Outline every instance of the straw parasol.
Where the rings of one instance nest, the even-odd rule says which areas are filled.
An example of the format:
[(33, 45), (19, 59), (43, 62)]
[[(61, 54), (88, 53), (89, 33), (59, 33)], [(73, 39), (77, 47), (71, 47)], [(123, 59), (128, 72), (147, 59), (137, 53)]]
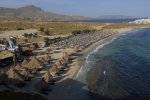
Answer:
[(0, 60), (12, 57), (14, 56), (14, 53), (10, 51), (6, 50), (2, 51), (0, 53)]
[(16, 70), (12, 67), (11, 67), (6, 74), (7, 74), (8, 78), (13, 79), (19, 80), (23, 81), (23, 77), (16, 71), (18, 70)]
[(24, 76), (28, 79), (33, 77), (33, 75), (25, 68), (24, 67), (20, 73), (20, 74)]
[(18, 63), (15, 67), (15, 70), (21, 71), (23, 68), (24, 67), (19, 64)]
[(27, 59), (24, 59), (23, 63), (22, 61), (22, 65), (27, 65), (29, 61)]
[(44, 75), (43, 78), (46, 83), (52, 83), (53, 79), (53, 77), (49, 72), (48, 70)]
[(19, 64), (18, 63), (16, 67), (15, 65), (15, 70), (16, 70), (22, 75), (26, 77), (26, 78), (33, 77), (33, 75), (27, 70), (28, 69), (24, 67)]
[(64, 66), (64, 65), (61, 60), (59, 60), (55, 63), (57, 64), (53, 64), (59, 68)]
[(62, 57), (62, 60), (66, 62), (67, 64), (68, 60), (68, 59), (64, 57)]
[(67, 52), (63, 52), (63, 57), (68, 58), (69, 58), (69, 56)]
[(68, 61), (63, 58), (60, 60), (63, 65), (66, 66), (67, 66)]
[(46, 64), (48, 62), (42, 57), (37, 58), (43, 63)]
[(50, 57), (47, 53), (44, 57), (45, 60), (49, 63), (51, 60), (51, 55)]
[(28, 70), (29, 69), (33, 69), (38, 70), (42, 68), (43, 67), (43, 63), (38, 59), (37, 59), (34, 55), (31, 60), (27, 65)]
[(16, 72), (18, 71), (16, 70), (12, 67), (11, 67), (6, 74), (8, 76), (7, 83), (10, 84), (14, 84), (18, 86), (22, 86), (21, 87), (24, 85), (24, 81), (25, 77), (23, 77), (20, 73)]
[(60, 70), (55, 66), (53, 66), (53, 67), (49, 69), (49, 73), (54, 77), (58, 76), (60, 74)]
[(61, 62), (56, 62), (56, 64), (52, 65), (58, 68), (59, 70), (63, 70), (64, 66)]
[(72, 53), (68, 54), (67, 52), (63, 52), (63, 57), (62, 58), (66, 60), (67, 62), (72, 59), (71, 58), (71, 56), (70, 58), (71, 54)]

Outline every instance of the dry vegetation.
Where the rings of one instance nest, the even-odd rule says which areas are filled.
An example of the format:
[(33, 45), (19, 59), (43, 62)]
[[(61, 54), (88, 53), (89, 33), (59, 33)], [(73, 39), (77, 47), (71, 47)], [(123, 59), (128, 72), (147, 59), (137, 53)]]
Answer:
[(73, 31), (78, 30), (91, 29), (95, 29), (95, 27), (102, 26), (106, 24), (98, 23), (88, 23), (84, 22), (86, 23), (78, 22), (38, 22), (40, 23), (36, 22), (8, 22), (4, 21), (6, 22), (0, 22), (0, 31), (13, 30), (17, 30), (17, 28), (22, 28), (26, 29), (31, 28), (35, 28), (39, 30), (40, 27), (42, 27), (46, 29), (47, 30), (48, 30), (52, 33), (58, 34), (62, 34), (71, 33)]
[(30, 22), (7, 22), (3, 21), (1, 22), (0, 23), (0, 31), (14, 30), (17, 30), (17, 28), (23, 28), (27, 29), (28, 28), (32, 28), (34, 24)]
[(88, 29), (91, 30), (95, 29), (97, 30), (102, 28), (103, 26), (103, 29), (114, 29), (134, 27), (136, 28), (147, 27), (148, 27), (149, 29), (150, 25), (146, 25), (130, 24), (126, 23), (125, 25), (125, 23), (119, 24), (109, 24), (107, 25), (103, 23), (96, 23), (80, 22), (23, 22), (7, 21), (0, 21), (0, 31), (13, 30), (17, 30), (19, 28), (27, 29), (32, 28), (37, 28), (35, 29), (40, 30), (41, 27), (45, 29), (46, 30), (47, 30), (51, 33), (58, 34), (56, 35), (61, 34), (69, 34), (73, 32), (73, 31), (80, 30), (84, 30)]
[(127, 28), (150, 28), (150, 24), (131, 24), (125, 23), (119, 24), (121, 23), (117, 24), (119, 23), (115, 24), (111, 24), (103, 27), (103, 29), (114, 29)]

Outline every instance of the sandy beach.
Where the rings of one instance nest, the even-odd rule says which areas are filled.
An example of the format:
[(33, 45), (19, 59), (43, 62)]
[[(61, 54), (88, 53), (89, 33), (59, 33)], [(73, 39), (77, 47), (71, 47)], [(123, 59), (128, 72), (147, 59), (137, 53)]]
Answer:
[(150, 33), (150, 14), (148, 12), (150, 1), (134, 1), (130, 2), (129, 0), (124, 1), (118, 0), (112, 1), (110, 2), (106, 0), (100, 1), (89, 1), (87, 2), (83, 1), (78, 2), (71, 0), (43, 0), (45, 1), (37, 0), (26, 0), (24, 4), (18, 0), (4, 0), (0, 7), (0, 100), (76, 100), (150, 100)]
[(94, 50), (94, 49), (100, 45), (105, 43), (105, 42), (109, 41), (115, 37), (117, 37), (125, 33), (135, 30), (134, 28), (125, 28), (121, 29), (115, 30), (112, 31), (116, 31), (119, 33), (112, 36), (110, 36), (99, 41), (93, 44), (87, 48), (83, 51), (78, 53), (76, 57), (77, 58), (73, 60), (71, 64), (69, 64), (69, 68), (68, 72), (63, 75), (60, 80), (61, 81), (59, 81), (54, 85), (49, 87), (53, 90), (47, 95), (48, 100), (49, 99), (50, 100), (69, 100), (68, 98), (70, 89), (71, 89), (73, 83), (77, 81), (77, 77), (76, 77), (80, 69), (82, 64), (84, 64), (85, 61), (88, 54)]
[[(42, 53), (46, 53), (47, 49), (51, 49), (52, 51), (50, 55), (51, 55), (52, 59), (51, 66), (55, 62), (63, 57), (63, 52), (71, 53), (70, 54), (74, 53), (75, 54), (71, 55), (72, 60), (70, 61), (69, 61), (68, 65), (65, 70), (65, 71), (62, 72), (60, 76), (54, 79), (55, 81), (54, 85), (49, 85), (49, 87), (47, 87), (51, 90), (49, 91), (45, 94), (39, 93), (48, 99), (49, 100), (72, 100), (72, 96), (73, 94), (69, 95), (71, 94), (69, 93), (76, 92), (78, 93), (78, 89), (80, 89), (82, 90), (83, 87), (86, 87), (86, 84), (82, 84), (84, 83), (83, 80), (85, 79), (86, 75), (82, 74), (82, 71), (84, 70), (86, 72), (87, 70), (84, 65), (86, 62), (87, 57), (91, 52), (97, 48), (97, 50), (99, 46), (111, 41), (114, 38), (119, 36), (127, 32), (129, 32), (136, 29), (130, 28), (121, 28), (123, 29), (105, 30), (104, 33), (106, 34), (113, 33), (110, 35), (103, 36), (103, 38), (98, 39), (95, 41), (91, 42), (91, 44), (85, 48), (78, 48), (78, 49), (74, 48), (75, 49), (67, 47), (63, 49), (57, 48), (59, 49), (53, 50), (54, 48), (50, 47), (52, 46), (41, 49), (34, 50), (34, 52), (32, 52), (40, 58)], [(26, 92), (30, 90), (31, 93), (37, 93), (35, 89), (34, 88), (35, 84), (39, 81), (49, 68), (50, 67), (46, 67), (41, 71), (40, 71), (30, 83), (28, 82), (27, 81), (26, 86), (21, 89), (16, 89), (16, 91), (19, 91)], [(86, 44), (87, 40), (85, 43), (84, 37), (85, 37), (88, 35), (87, 34), (83, 36), (82, 37), (83, 41), (82, 45)], [(7, 34), (9, 34), (12, 32), (6, 32), (8, 33), (6, 34), (2, 34), (2, 35), (6, 36), (4, 35), (8, 36)], [(95, 37), (99, 36), (99, 35), (98, 31), (96, 35), (93, 36)], [(95, 40), (92, 38), (88, 40), (90, 41)], [(28, 31), (35, 31), (33, 30), (25, 30)], [(79, 51), (80, 52), (77, 52), (75, 51), (79, 49)], [(15, 35), (18, 35), (17, 31)], [(83, 67), (86, 69), (82, 69)], [(77, 89), (76, 89), (76, 87), (79, 88)], [(68, 42), (70, 43), (69, 40)], [(13, 32), (15, 31), (11, 31)], [(81, 75), (79, 75), (80, 73)], [(81, 86), (82, 85), (84, 86)]]

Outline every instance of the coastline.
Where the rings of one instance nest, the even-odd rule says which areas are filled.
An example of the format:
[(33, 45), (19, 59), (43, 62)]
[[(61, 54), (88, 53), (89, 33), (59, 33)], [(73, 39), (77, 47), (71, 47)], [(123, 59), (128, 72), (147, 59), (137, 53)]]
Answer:
[(96, 49), (97, 47), (111, 40), (116, 37), (121, 36), (122, 34), (137, 30), (138, 29), (132, 28), (122, 28), (124, 29), (114, 30), (112, 31), (117, 31), (118, 33), (114, 35), (107, 37), (94, 43), (81, 52), (79, 54), (78, 52), (76, 57), (69, 66), (70, 66), (70, 67), (67, 73), (64, 74), (62, 79), (57, 83), (55, 85), (51, 86), (52, 90), (47, 97), (49, 98), (47, 99), (54, 100), (68, 100), (69, 94), (68, 94), (72, 86), (75, 82), (75, 81), (79, 81), (77, 80), (78, 78), (76, 77), (79, 72), (81, 68), (81, 64), (82, 66), (85, 62), (89, 53)]
[(118, 33), (114, 35), (107, 37), (94, 43), (88, 47), (84, 50), (82, 52), (82, 56), (78, 56), (76, 60), (77, 61), (76, 65), (78, 68), (76, 71), (75, 75), (73, 75), (73, 79), (76, 79), (76, 75), (77, 75), (81, 67), (80, 66), (84, 64), (86, 60), (88, 55), (90, 55), (90, 53), (94, 51), (98, 46), (105, 44), (105, 43), (110, 41), (111, 39), (113, 42), (113, 37), (115, 39), (116, 38), (126, 33), (127, 33), (138, 30), (139, 29), (131, 28), (122, 28), (124, 29), (114, 30), (112, 31), (117, 31)]

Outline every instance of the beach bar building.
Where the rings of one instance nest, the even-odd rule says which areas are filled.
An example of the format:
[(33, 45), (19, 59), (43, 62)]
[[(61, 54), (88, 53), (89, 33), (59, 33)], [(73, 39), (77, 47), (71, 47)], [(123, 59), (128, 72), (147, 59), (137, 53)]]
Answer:
[(14, 53), (10, 51), (6, 50), (2, 51), (0, 51), (0, 64), (1, 66), (6, 63), (9, 62), (13, 62)]

